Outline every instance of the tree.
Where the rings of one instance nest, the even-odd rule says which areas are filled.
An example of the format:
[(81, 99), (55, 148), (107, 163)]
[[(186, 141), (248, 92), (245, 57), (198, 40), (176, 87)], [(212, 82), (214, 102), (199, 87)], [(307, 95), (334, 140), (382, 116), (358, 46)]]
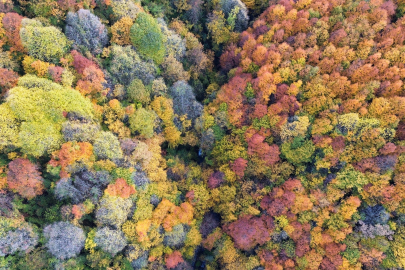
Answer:
[(173, 227), (172, 231), (170, 231), (166, 232), (163, 240), (163, 244), (170, 247), (170, 248), (174, 248), (178, 249), (182, 247), (183, 246), (186, 239), (187, 231), (186, 225), (180, 224)]
[(185, 15), (190, 22), (190, 23), (195, 24), (197, 24), (203, 14), (203, 7), (202, 9), (204, 2), (201, 0), (191, 0), (189, 3), (191, 7), (190, 9), (186, 11)]
[(169, 56), (165, 58), (162, 64), (162, 66), (164, 70), (163, 77), (167, 80), (169, 84), (171, 84), (177, 81), (188, 81), (190, 78), (190, 74), (183, 69), (183, 65), (178, 61), (176, 59), (173, 55), (170, 54)]
[(4, 103), (0, 105), (0, 152), (8, 152), (16, 148), (19, 143), (18, 138), (19, 127), (16, 116), (7, 104)]
[(186, 41), (182, 37), (172, 30), (167, 27), (167, 25), (163, 19), (164, 18), (158, 18), (157, 20), (160, 26), (163, 36), (164, 34), (165, 40), (164, 44), (166, 52), (166, 56), (172, 55), (176, 60), (181, 61), (185, 55), (186, 53)]
[(287, 141), (294, 138), (299, 136), (304, 137), (305, 137), (307, 131), (310, 124), (307, 116), (304, 116), (300, 117), (295, 117), (283, 125), (281, 129), (280, 135), (283, 141)]
[(202, 114), (202, 110), (203, 108), (201, 104), (197, 102), (191, 86), (184, 81), (179, 81), (175, 83), (169, 90), (169, 94), (173, 99), (173, 108), (175, 113), (179, 115), (186, 115), (188, 119), (194, 120)]
[(142, 189), (145, 190), (150, 183), (150, 179), (147, 176), (145, 172), (137, 170), (133, 175), (132, 179), (135, 185), (138, 189)]
[(163, 39), (164, 37), (158, 24), (156, 20), (150, 15), (141, 11), (138, 15), (134, 23), (131, 28), (130, 32), (130, 36), (132, 43), (140, 54), (144, 57), (149, 58), (154, 60), (156, 64), (161, 64), (163, 60), (165, 53), (164, 41)]
[(119, 197), (104, 196), (100, 201), (99, 205), (96, 211), (96, 215), (97, 222), (100, 226), (107, 225), (117, 229), (121, 227), (122, 224), (126, 221), (131, 210), (132, 204), (132, 199), (126, 199)]
[(131, 45), (130, 34), (130, 30), (133, 23), (132, 19), (128, 17), (123, 17), (118, 21), (111, 26), (112, 37), (111, 42), (113, 42), (117, 44), (122, 46), (127, 45)]
[(48, 74), (53, 81), (57, 83), (62, 83), (62, 77), (65, 73), (66, 75), (66, 70), (64, 68), (56, 66), (49, 66), (48, 69)]
[(176, 267), (179, 264), (184, 261), (182, 256), (180, 252), (179, 251), (175, 251), (169, 255), (165, 257), (166, 266), (168, 269), (172, 269)]
[(20, 36), (23, 46), (27, 49), (29, 54), (33, 57), (46, 62), (59, 63), (60, 58), (64, 56), (70, 48), (70, 44), (64, 34), (56, 28), (52, 26), (43, 26), (42, 23), (34, 19), (28, 19), (26, 18), (22, 20), (22, 26), (20, 32)]
[(7, 176), (7, 181), (9, 188), (16, 192), (25, 198), (30, 199), (42, 194), (44, 189), (43, 182), (43, 178), (41, 177), (41, 173), (36, 165), (32, 164), (28, 159), (17, 158), (8, 164), (9, 170)]
[(279, 157), (280, 153), (279, 148), (276, 144), (274, 144), (270, 146), (263, 140), (266, 138), (256, 133), (252, 137), (247, 140), (248, 142), (248, 154), (251, 155), (256, 155), (264, 161), (266, 162), (266, 165), (273, 165), (279, 161)]
[(78, 92), (70, 88), (64, 87), (49, 80), (30, 75), (25, 75), (19, 79), (18, 86), (10, 89), (6, 99), (6, 103), (21, 124), (18, 135), (18, 141), (24, 153), (39, 157), (58, 149), (62, 142), (61, 126), (66, 119), (63, 113), (70, 112), (74, 112), (89, 119), (93, 119), (93, 106), (89, 100), (85, 98)]
[(151, 110), (147, 110), (143, 108), (138, 108), (140, 109), (136, 110), (134, 114), (130, 116), (129, 122), (130, 124), (130, 128), (133, 133), (138, 134), (146, 138), (150, 138), (152, 137), (154, 133), (155, 121), (157, 117), (155, 112)]
[(135, 269), (141, 269), (147, 267), (148, 265), (149, 251), (147, 250), (145, 251), (140, 252), (140, 256), (133, 260), (132, 259), (131, 266)]
[(214, 43), (217, 45), (225, 43), (227, 43), (231, 37), (231, 30), (229, 26), (230, 25), (227, 25), (225, 17), (223, 12), (221, 11), (215, 11), (208, 17), (209, 21), (207, 25)]
[(109, 66), (108, 70), (112, 76), (113, 82), (117, 84), (128, 85), (136, 78), (142, 80), (145, 86), (149, 84), (155, 79), (156, 71), (156, 67), (153, 63), (146, 61), (145, 62), (141, 60), (137, 52), (133, 50), (130, 46), (120, 47), (122, 46), (113, 45), (111, 52), (111, 62)]
[(105, 80), (103, 71), (98, 68), (97, 67), (92, 65), (84, 69), (82, 79), (77, 82), (76, 90), (78, 90), (83, 96), (90, 95), (94, 95), (98, 93), (101, 93), (104, 88), (103, 83), (106, 83), (106, 80)]
[(369, 180), (364, 174), (354, 169), (353, 166), (349, 165), (343, 170), (337, 174), (337, 180), (335, 184), (336, 187), (340, 189), (352, 189), (356, 188), (357, 191), (361, 191), (364, 185), (368, 184)]
[(94, 148), (94, 152), (97, 158), (100, 159), (110, 159), (112, 160), (122, 158), (123, 155), (118, 138), (112, 133), (107, 131), (101, 131), (96, 135), (93, 146)]
[(252, 249), (257, 245), (262, 245), (266, 242), (270, 240), (270, 235), (268, 230), (273, 228), (266, 228), (265, 217), (264, 215), (262, 220), (262, 218), (247, 216), (243, 216), (236, 221), (230, 224), (226, 228), (227, 233), (231, 235), (235, 242), (235, 246), (240, 249), (247, 251)]
[(70, 53), (73, 58), (73, 66), (78, 74), (83, 75), (85, 69), (91, 66), (93, 66), (98, 67), (96, 63), (85, 57), (80, 53), (76, 50), (72, 50), (71, 53)]
[(364, 223), (369, 225), (369, 224), (373, 225), (380, 224), (386, 224), (391, 216), (389, 214), (382, 205), (376, 205), (374, 206), (368, 206), (363, 212), (365, 216)]
[(201, 225), (199, 230), (203, 238), (205, 238), (213, 232), (216, 228), (220, 226), (221, 216), (218, 214), (212, 211), (208, 211), (210, 212), (205, 213), (204, 217), (203, 217)]
[(80, 168), (72, 173), (70, 178), (64, 178), (60, 179), (57, 183), (54, 191), (56, 197), (60, 200), (67, 199), (71, 199), (72, 203), (77, 204), (84, 202), (87, 199), (91, 199), (94, 203), (98, 201), (101, 196), (103, 195), (103, 191), (107, 185), (112, 181), (111, 176), (105, 171), (99, 171), (95, 172), (91, 171), (84, 167), (85, 168)]
[(112, 230), (107, 227), (103, 227), (103, 228), (97, 230), (94, 237), (94, 241), (97, 245), (99, 247), (104, 251), (109, 253), (110, 255), (114, 257), (117, 253), (123, 250), (127, 244), (127, 241), (123, 232), (122, 231)]
[(150, 102), (150, 92), (148, 88), (144, 86), (144, 85), (141, 80), (137, 79), (134, 79), (128, 87), (127, 90), (127, 95), (130, 101), (135, 102), (140, 102), (144, 106), (148, 105)]
[(88, 10), (80, 9), (77, 13), (69, 12), (66, 18), (66, 35), (69, 39), (74, 41), (74, 45), (80, 49), (84, 47), (84, 48), (88, 50), (93, 54), (100, 54), (102, 50), (108, 43), (107, 29), (101, 22), (99, 18), (93, 14)]
[(10, 0), (5, 0), (0, 3), (0, 12), (6, 13), (12, 11), (14, 7), (13, 2)]
[(160, 77), (156, 79), (152, 82), (152, 93), (150, 93), (154, 96), (160, 96), (165, 95), (167, 91), (167, 87), (165, 83), (163, 78), (161, 77)]
[(45, 227), (43, 231), (45, 237), (47, 241), (46, 246), (51, 254), (57, 258), (63, 260), (71, 258), (77, 256), (81, 251), (84, 247), (86, 237), (84, 231), (80, 228), (68, 222), (58, 222), (52, 224)]
[(73, 119), (73, 121), (67, 121), (62, 124), (62, 133), (65, 141), (89, 142), (93, 142), (97, 133), (99, 133), (101, 127), (97, 124), (92, 123), (86, 120), (82, 121)]
[(294, 165), (298, 165), (304, 163), (310, 162), (313, 155), (315, 151), (315, 147), (312, 141), (307, 141), (302, 139), (302, 137), (296, 137), (293, 142), (287, 142), (282, 144), (281, 147), (281, 151), (282, 155), (286, 158), (288, 162), (292, 163)]
[(143, 11), (143, 9), (141, 5), (133, 2), (134, 1), (128, 0), (111, 0), (111, 6), (113, 11), (113, 15), (119, 19), (123, 18), (124, 17), (128, 17), (132, 19), (133, 21), (137, 17), (139, 13)]
[(17, 252), (24, 252), (28, 253), (37, 245), (38, 241), (38, 235), (33, 231), (32, 227), (28, 226), (23, 226), (15, 230), (9, 230), (4, 236), (0, 237), (0, 256), (4, 256), (14, 254)]
[(23, 18), (23, 17), (18, 14), (13, 12), (10, 12), (5, 14), (2, 20), (2, 23), (5, 30), (5, 34), (10, 45), (11, 46), (10, 50), (13, 51), (17, 51), (22, 52), (24, 51), (24, 47), (23, 47), (21, 42), (20, 35), (21, 22)]
[(247, 166), (248, 161), (242, 158), (238, 158), (232, 163), (231, 167), (232, 169), (239, 178), (242, 178), (244, 175), (245, 170)]
[(222, 69), (226, 72), (227, 72), (233, 68), (237, 67), (239, 64), (241, 59), (241, 55), (240, 54), (236, 54), (235, 51), (237, 49), (235, 45), (229, 45), (231, 46), (227, 46), (220, 58), (220, 64)]
[(224, 13), (227, 17), (228, 23), (232, 22), (234, 25), (233, 29), (238, 32), (241, 32), (246, 29), (247, 26), (249, 21), (248, 10), (245, 4), (240, 0), (221, 0), (220, 3), (221, 3), (221, 7)]
[(106, 191), (105, 189), (106, 194), (110, 195), (111, 196), (117, 196), (126, 199), (130, 197), (132, 195), (136, 193), (136, 191), (134, 187), (130, 185), (122, 178), (118, 178), (115, 182), (114, 184), (110, 184), (108, 185)]

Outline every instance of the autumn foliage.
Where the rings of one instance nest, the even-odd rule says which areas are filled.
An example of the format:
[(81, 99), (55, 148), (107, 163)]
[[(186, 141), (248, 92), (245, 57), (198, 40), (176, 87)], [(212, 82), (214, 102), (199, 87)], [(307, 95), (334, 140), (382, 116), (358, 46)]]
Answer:
[(145, 1), (123, 0), (0, 0), (0, 269), (122, 269), (327, 270), (404, 269), (405, 265), (405, 39), (405, 0), (174, 0)]
[(132, 195), (136, 193), (136, 191), (134, 187), (130, 185), (129, 186), (125, 180), (126, 179), (120, 178), (116, 180), (114, 184), (112, 184), (108, 185), (106, 191), (105, 189), (106, 194), (110, 195), (111, 196), (117, 196), (126, 199), (130, 197)]
[(9, 163), (8, 167), (7, 182), (9, 188), (15, 191), (23, 197), (28, 199), (32, 199), (37, 196), (42, 194), (44, 189), (43, 184), (43, 180), (41, 176), (41, 173), (36, 165), (32, 163), (27, 159), (18, 158)]

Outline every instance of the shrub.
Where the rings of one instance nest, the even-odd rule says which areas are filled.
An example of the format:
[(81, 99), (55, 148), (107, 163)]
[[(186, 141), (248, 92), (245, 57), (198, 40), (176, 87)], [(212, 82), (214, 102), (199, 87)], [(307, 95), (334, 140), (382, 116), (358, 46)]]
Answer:
[(127, 241), (123, 232), (122, 231), (112, 230), (107, 227), (103, 227), (103, 228), (97, 230), (94, 237), (94, 241), (102, 250), (111, 254), (111, 256), (115, 256), (116, 254), (124, 249), (127, 244)]
[(9, 188), (15, 191), (23, 197), (29, 199), (31, 199), (38, 195), (41, 195), (43, 192), (43, 179), (41, 176), (41, 172), (38, 171), (38, 167), (30, 162), (28, 159), (17, 158), (8, 164), (9, 170), (7, 176), (7, 181)]
[(57, 258), (62, 260), (71, 258), (77, 256), (81, 251), (84, 247), (86, 237), (84, 232), (82, 228), (77, 227), (70, 223), (66, 222), (58, 222), (52, 224), (45, 227), (43, 231), (45, 237), (47, 241), (46, 246), (51, 254)]
[(67, 52), (69, 50), (70, 44), (65, 35), (55, 27), (51, 26), (44, 27), (39, 21), (32, 19), (22, 19), (22, 26), (20, 32), (20, 36), (23, 46), (27, 49), (29, 54), (33, 57), (41, 60), (47, 62), (58, 63), (60, 58), (64, 56)]
[(140, 54), (144, 57), (148, 59), (153, 59), (156, 64), (161, 64), (165, 56), (164, 37), (158, 24), (156, 20), (150, 15), (141, 11), (138, 15), (136, 20), (132, 26), (130, 32), (130, 36), (132, 43)]
[(77, 13), (69, 12), (66, 18), (66, 35), (69, 39), (74, 41), (74, 45), (80, 48), (84, 47), (88, 50), (93, 54), (100, 54), (102, 50), (108, 43), (107, 29), (104, 24), (102, 24), (99, 18), (93, 14), (88, 10), (80, 9)]
[(112, 159), (110, 160), (122, 158), (123, 155), (118, 138), (112, 133), (108, 131), (102, 131), (97, 134), (95, 138), (93, 148), (94, 146), (94, 152), (97, 158), (100, 159)]

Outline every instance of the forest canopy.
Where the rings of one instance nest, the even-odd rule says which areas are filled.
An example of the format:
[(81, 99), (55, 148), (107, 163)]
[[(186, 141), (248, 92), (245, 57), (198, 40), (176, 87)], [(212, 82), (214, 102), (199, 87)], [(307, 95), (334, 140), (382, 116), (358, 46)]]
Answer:
[(405, 2), (401, 0), (118, 0), (0, 0), (0, 269), (128, 270), (132, 269), (269, 270), (318, 270), (405, 269)]

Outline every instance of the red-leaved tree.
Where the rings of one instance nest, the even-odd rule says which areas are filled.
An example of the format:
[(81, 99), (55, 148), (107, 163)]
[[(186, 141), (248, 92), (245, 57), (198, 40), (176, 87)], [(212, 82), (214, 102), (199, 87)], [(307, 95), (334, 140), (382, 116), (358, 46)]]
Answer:
[(167, 256), (165, 262), (166, 260), (166, 266), (168, 269), (172, 269), (174, 268), (180, 263), (184, 261), (180, 252), (178, 251), (174, 251), (174, 252)]
[(7, 178), (8, 187), (19, 194), (24, 198), (31, 199), (38, 195), (42, 195), (44, 187), (43, 184), (43, 179), (41, 176), (41, 172), (38, 171), (38, 167), (27, 159), (18, 158), (9, 163), (8, 167), (9, 169), (8, 173)]

